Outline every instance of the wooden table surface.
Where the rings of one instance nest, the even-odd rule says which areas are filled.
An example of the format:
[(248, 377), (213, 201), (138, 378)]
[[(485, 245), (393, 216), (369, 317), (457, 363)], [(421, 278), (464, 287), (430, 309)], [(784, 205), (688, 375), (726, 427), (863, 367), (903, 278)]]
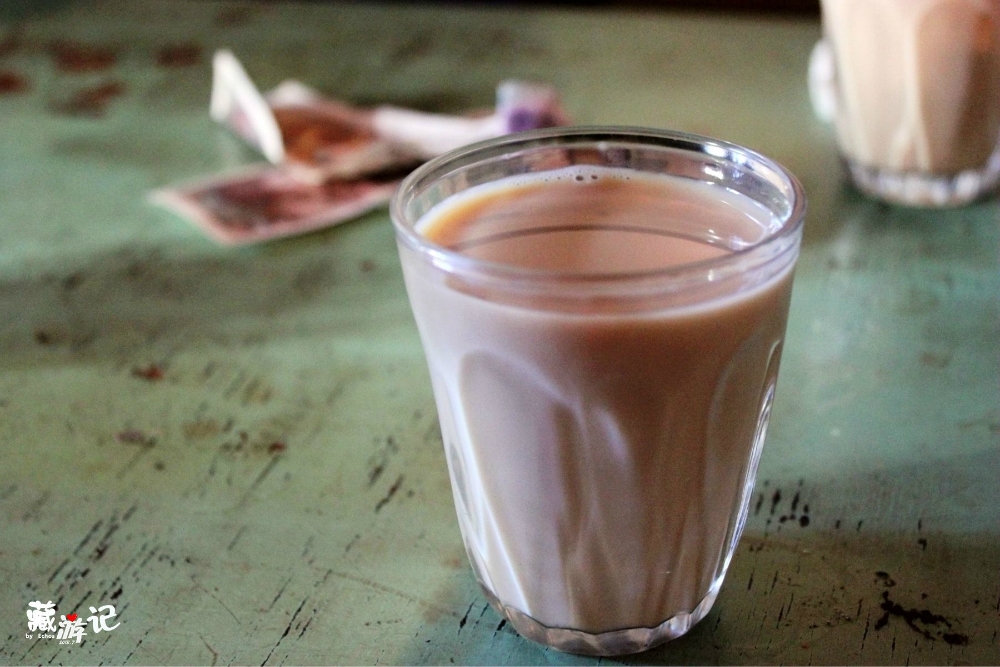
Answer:
[[(983, 664), (1000, 662), (1000, 383), (998, 379), (998, 206), (996, 200), (945, 213), (905, 210), (869, 202), (844, 185), (829, 130), (811, 114), (804, 82), (808, 54), (820, 31), (815, 19), (654, 12), (399, 5), (138, 1), (0, 4), (0, 577), (0, 662), (7, 664), (594, 663), (524, 641), (504, 625), (476, 588), (460, 542), (426, 367), (405, 294), (386, 210), (307, 237), (239, 250), (217, 248), (181, 221), (144, 203), (148, 189), (260, 159), (208, 119), (209, 61), (215, 47), (231, 47), (264, 88), (292, 76), (347, 100), (451, 110), (491, 104), (496, 81), (514, 75), (557, 84), (577, 121), (672, 127), (745, 143), (783, 162), (801, 177), (811, 200), (773, 418), (747, 527), (715, 609), (689, 635), (654, 651), (606, 663), (776, 663)], [(47, 638), (26, 639), (29, 601), (55, 601), (59, 615), (113, 603), (120, 626), (68, 646)]]

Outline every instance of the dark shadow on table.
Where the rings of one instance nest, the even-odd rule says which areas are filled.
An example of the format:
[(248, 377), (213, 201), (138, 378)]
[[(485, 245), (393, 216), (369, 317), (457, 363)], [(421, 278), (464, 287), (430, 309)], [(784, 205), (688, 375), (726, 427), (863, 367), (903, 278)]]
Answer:
[[(838, 477), (835, 470), (821, 479), (804, 479), (798, 511), (808, 504), (812, 523), (778, 522), (779, 515), (789, 512), (794, 498), (789, 494), (772, 508), (769, 498), (760, 515), (752, 515), (718, 599), (710, 614), (684, 636), (643, 654), (599, 659), (568, 655), (547, 649), (515, 635), (492, 608), (480, 612), (485, 600), (474, 601), (467, 624), (447, 616), (420, 630), (422, 642), (387, 651), (383, 661), (392, 664), (448, 663), (451, 656), (456, 664), (627, 664), (994, 664), (997, 657), (1000, 547), (995, 528), (1000, 517), (992, 496), (1000, 484), (1000, 450), (984, 448), (981, 454), (969, 450), (943, 461), (923, 461), (866, 474)], [(900, 526), (906, 517), (885, 518), (885, 508), (859, 507), (842, 511), (823, 508), (849, 506), (854, 498), (870, 497), (879, 488), (886, 499), (898, 498), (897, 514), (913, 516), (910, 530), (880, 528), (879, 524)], [(433, 598), (454, 603), (465, 592), (439, 590)], [(976, 424), (976, 436), (986, 442), (997, 424)]]
[(8, 0), (0, 4), (0, 21), (16, 21), (54, 12), (74, 2), (74, 0)]
[[(135, 247), (88, 258), (83, 267), (0, 283), (0, 308), (9, 315), (0, 324), (0, 370), (84, 363), (148, 364), (169, 361), (152, 355), (170, 355), (172, 350), (208, 345), (223, 349), (258, 344), (279, 337), (321, 336), (334, 345), (340, 336), (368, 335), (400, 326), (412, 327), (392, 231), (383, 210), (351, 223), (352, 227), (325, 230), (305, 238), (291, 239), (251, 248), (221, 249), (204, 240), (204, 253), (190, 253), (175, 258), (170, 248)], [(380, 237), (373, 251), (359, 254), (356, 243), (342, 242), (345, 235), (373, 232)]]

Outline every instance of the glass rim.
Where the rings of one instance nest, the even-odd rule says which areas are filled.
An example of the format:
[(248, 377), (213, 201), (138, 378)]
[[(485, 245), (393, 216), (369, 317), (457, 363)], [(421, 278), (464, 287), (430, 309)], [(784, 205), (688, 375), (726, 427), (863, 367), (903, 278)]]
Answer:
[[(677, 279), (734, 265), (799, 233), (804, 221), (807, 204), (804, 188), (796, 177), (780, 163), (758, 152), (735, 143), (691, 133), (638, 126), (578, 125), (515, 133), (463, 146), (431, 159), (415, 169), (398, 186), (390, 201), (390, 217), (398, 238), (437, 267), (452, 273), (477, 273), (515, 282), (619, 285), (660, 279)], [(788, 190), (789, 212), (778, 218), (781, 226), (750, 245), (714, 258), (650, 269), (596, 273), (584, 273), (524, 267), (474, 258), (434, 243), (414, 229), (420, 218), (410, 221), (404, 209), (406, 197), (420, 181), (451, 164), (467, 167), (479, 153), (485, 159), (502, 156), (503, 152), (556, 145), (552, 142), (559, 139), (575, 139), (596, 144), (602, 141), (631, 141), (653, 147), (671, 148), (715, 156), (742, 155), (748, 164), (757, 163), (779, 175), (786, 183)]]

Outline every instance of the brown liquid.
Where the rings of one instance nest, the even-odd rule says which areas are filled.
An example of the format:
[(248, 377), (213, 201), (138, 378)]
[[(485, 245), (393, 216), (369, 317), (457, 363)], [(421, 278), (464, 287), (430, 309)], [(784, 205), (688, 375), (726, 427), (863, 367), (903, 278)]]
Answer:
[[(592, 179), (588, 175), (583, 182), (570, 179), (549, 183), (531, 182), (454, 204), (429, 221), (420, 230), (431, 241), (479, 259), (508, 265), (578, 274), (645, 271), (708, 259), (727, 254), (728, 248), (710, 245), (703, 240), (664, 233), (693, 220), (701, 221), (715, 203), (692, 198), (665, 197), (661, 183), (643, 178), (626, 180), (608, 177)], [(717, 226), (730, 233), (739, 232), (760, 237), (761, 231), (752, 219), (745, 222), (735, 209), (732, 218), (722, 217)]]
[[(655, 625), (687, 613), (696, 621), (711, 606), (736, 541), (756, 466), (756, 451), (777, 371), (791, 285), (791, 269), (786, 267), (762, 283), (700, 303), (674, 307), (660, 297), (648, 308), (622, 312), (607, 301), (582, 302), (575, 311), (552, 311), (546, 297), (509, 299), (501, 287), (467, 289), (461, 278), (446, 276), (403, 247), (404, 275), (430, 368), (461, 528), (474, 569), (487, 588), (503, 603), (548, 626), (596, 632)], [(761, 239), (775, 222), (747, 198), (716, 187), (665, 177), (640, 177), (613, 170), (563, 171), (559, 178), (508, 181), (462, 193), (425, 216), (417, 229), (436, 243), (494, 263), (583, 275), (649, 270), (717, 258)]]

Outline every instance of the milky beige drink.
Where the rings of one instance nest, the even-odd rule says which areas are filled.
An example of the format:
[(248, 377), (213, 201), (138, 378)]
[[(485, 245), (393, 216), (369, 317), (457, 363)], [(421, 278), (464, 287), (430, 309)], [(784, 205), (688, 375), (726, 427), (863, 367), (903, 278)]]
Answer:
[(822, 0), (824, 31), (834, 53), (837, 98), (835, 121), (839, 144), (859, 186), (889, 199), (918, 204), (953, 204), (972, 198), (995, 182), (1000, 159), (996, 152), (1000, 131), (1000, 0)]
[[(720, 184), (632, 168), (595, 166), (599, 153), (555, 151), (533, 161), (518, 152), (512, 172), (523, 171), (520, 159), (545, 168), (535, 173), (473, 183), (475, 166), (439, 188), (438, 195), (464, 183), (464, 190), (426, 207), (399, 239), (404, 276), (430, 370), (463, 538), (475, 571), (491, 600), (526, 636), (570, 651), (604, 654), (637, 651), (686, 632), (712, 605), (739, 534), (766, 426), (783, 339), (799, 231), (787, 225), (795, 210), (769, 199), (765, 204)], [(604, 151), (609, 162), (620, 163), (620, 153)]]

